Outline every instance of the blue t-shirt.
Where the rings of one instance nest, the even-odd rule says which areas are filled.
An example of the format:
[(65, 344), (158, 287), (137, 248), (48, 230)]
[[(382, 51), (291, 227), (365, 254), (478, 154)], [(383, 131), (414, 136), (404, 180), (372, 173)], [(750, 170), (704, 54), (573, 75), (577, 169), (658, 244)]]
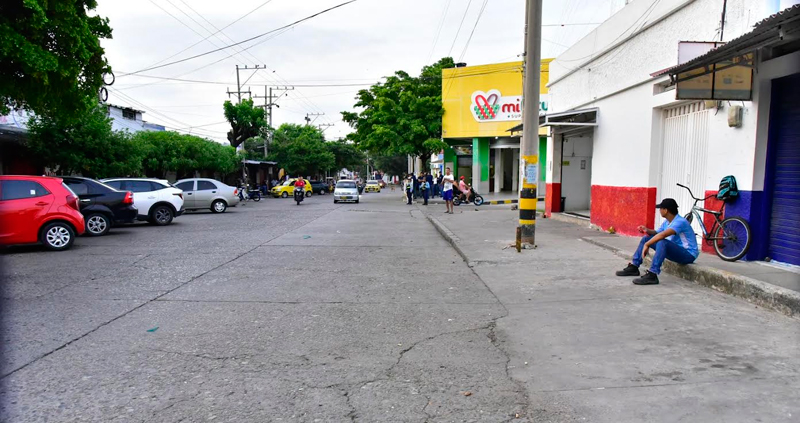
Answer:
[(670, 222), (665, 219), (657, 232), (662, 232), (668, 229), (673, 229), (676, 233), (676, 234), (666, 238), (680, 245), (696, 258), (699, 254), (696, 237), (690, 223), (682, 216), (678, 215)]

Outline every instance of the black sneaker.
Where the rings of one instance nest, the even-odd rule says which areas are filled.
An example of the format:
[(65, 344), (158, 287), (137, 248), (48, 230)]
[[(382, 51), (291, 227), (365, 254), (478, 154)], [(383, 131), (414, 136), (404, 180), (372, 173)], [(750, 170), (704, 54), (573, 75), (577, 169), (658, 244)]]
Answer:
[(657, 275), (647, 270), (646, 273), (642, 277), (634, 279), (633, 283), (637, 285), (652, 285), (659, 284), (659, 280)]
[(627, 267), (620, 271), (617, 271), (616, 274), (618, 276), (639, 276), (640, 274), (639, 267), (634, 265), (630, 262)]

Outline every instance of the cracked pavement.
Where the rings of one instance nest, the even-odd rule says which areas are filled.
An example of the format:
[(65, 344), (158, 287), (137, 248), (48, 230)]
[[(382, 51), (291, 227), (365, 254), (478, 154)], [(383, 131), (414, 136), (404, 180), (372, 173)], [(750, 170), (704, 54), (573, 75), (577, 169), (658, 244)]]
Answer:
[(509, 312), (417, 209), (404, 205), (397, 195), (387, 192), (363, 195), (361, 204), (333, 205), (331, 196), (314, 196), (298, 207), (288, 200), (268, 199), (216, 215), (206, 212), (187, 213), (165, 229), (141, 225), (113, 229), (108, 237), (79, 239), (69, 252), (49, 253), (32, 247), (10, 249), (1, 257), (4, 265), (0, 421), (240, 422), (245, 421), (307, 422), (375, 422), (526, 421), (528, 399), (522, 384), (509, 376), (509, 356), (504, 352), (496, 334), (497, 321)]

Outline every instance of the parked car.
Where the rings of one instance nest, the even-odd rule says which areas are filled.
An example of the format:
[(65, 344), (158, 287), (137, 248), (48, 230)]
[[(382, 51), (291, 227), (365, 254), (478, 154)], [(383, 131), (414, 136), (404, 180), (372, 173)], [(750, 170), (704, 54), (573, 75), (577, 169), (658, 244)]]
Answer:
[(334, 203), (337, 203), (341, 201), (351, 201), (359, 204), (359, 193), (356, 182), (353, 180), (339, 180), (336, 185), (334, 192)]
[(0, 176), (0, 245), (13, 245), (42, 243), (47, 249), (59, 251), (70, 248), (76, 237), (83, 234), (85, 230), (85, 220), (79, 210), (78, 196), (73, 192), (58, 178), (30, 176)]
[(179, 189), (174, 187), (164, 180), (141, 178), (111, 178), (102, 180), (102, 182), (118, 190), (129, 191), (133, 192), (134, 205), (138, 210), (137, 220), (146, 221), (152, 224), (160, 226), (169, 225), (174, 218), (184, 213), (184, 205), (183, 192)]
[(226, 211), (228, 207), (234, 207), (240, 202), (238, 188), (227, 185), (217, 180), (204, 178), (190, 178), (177, 181), (174, 186), (183, 191), (184, 196), (184, 206), (185, 210), (194, 210), (209, 209), (215, 213), (222, 213)]
[(322, 195), (328, 192), (329, 186), (327, 182), (325, 181), (317, 181), (311, 180), (313, 181), (310, 181), (312, 188), (312, 192), (318, 194)]
[(375, 192), (379, 193), (381, 191), (381, 187), (377, 180), (368, 180), (364, 188), (364, 192)]
[[(272, 188), (271, 195), (276, 198), (279, 197), (286, 198), (292, 196), (294, 191), (294, 185), (297, 178), (293, 178), (286, 181), (282, 184), (278, 186)], [(305, 188), (304, 188), (306, 197), (312, 196), (313, 188), (310, 181), (304, 178), (305, 184)]]
[(79, 198), (80, 211), (84, 217), (86, 229), (85, 233), (91, 236), (97, 236), (106, 235), (112, 226), (135, 222), (139, 210), (134, 206), (133, 194), (129, 191), (119, 191), (99, 181), (88, 178), (71, 176), (62, 176), (62, 180)]

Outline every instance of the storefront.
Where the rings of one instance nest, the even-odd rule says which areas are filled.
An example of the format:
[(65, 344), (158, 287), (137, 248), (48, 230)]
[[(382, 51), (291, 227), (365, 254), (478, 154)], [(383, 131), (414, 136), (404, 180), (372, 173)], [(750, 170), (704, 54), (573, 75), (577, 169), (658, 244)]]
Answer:
[[(520, 135), (512, 130), (520, 125), (522, 117), (523, 61), (497, 64), (458, 67), (442, 71), (442, 93), (444, 112), (442, 123), (443, 140), (450, 146), (442, 154), (442, 166), (451, 168), (458, 179), (462, 175), (479, 193), (500, 192), (513, 192), (518, 190)], [(547, 88), (549, 59), (543, 59), (541, 70), (541, 89), (540, 114), (548, 109)], [(546, 158), (547, 130), (543, 127), (540, 131), (540, 162)]]
[[(715, 1), (641, 0), (629, 5), (550, 63), (550, 112), (542, 125), (549, 126), (552, 136), (548, 144), (546, 214), (564, 211), (587, 215), (594, 226), (636, 237), (639, 224), (654, 228), (663, 220), (654, 207), (659, 198), (676, 198), (681, 215), (689, 212), (695, 200), (677, 183), (688, 186), (697, 197), (712, 197), (701, 203), (706, 209), (719, 210), (723, 205), (714, 198), (721, 179), (729, 174), (737, 178), (740, 198), (725, 205), (725, 215), (745, 218), (754, 235), (746, 260), (769, 259), (800, 266), (800, 129), (800, 4), (779, 10), (773, 3), (728, 4), (723, 40), (683, 41), (687, 39), (702, 40), (719, 27), (720, 17), (710, 14), (720, 6)], [(627, 30), (639, 15), (649, 14), (648, 24), (633, 31)], [(589, 188), (588, 213), (584, 213), (586, 189)], [(695, 233), (701, 233), (701, 222), (694, 220)], [(706, 228), (711, 228), (711, 217), (706, 215)], [(704, 251), (712, 248), (704, 243)]]

